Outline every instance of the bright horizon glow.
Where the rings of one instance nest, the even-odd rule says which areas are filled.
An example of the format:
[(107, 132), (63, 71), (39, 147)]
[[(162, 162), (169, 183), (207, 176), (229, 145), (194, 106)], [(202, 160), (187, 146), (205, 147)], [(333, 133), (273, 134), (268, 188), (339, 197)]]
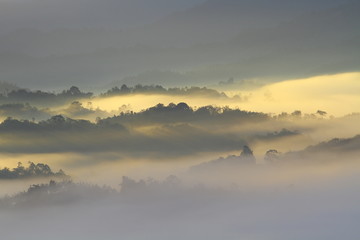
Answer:
[(241, 104), (243, 108), (254, 111), (271, 112), (277, 113), (286, 112), (291, 112), (295, 110), (300, 110), (306, 113), (314, 113), (318, 110), (326, 111), (329, 115), (340, 116), (360, 111), (360, 72), (353, 72), (351, 73), (345, 73), (330, 75), (317, 76), (303, 79), (289, 80), (268, 85), (256, 90), (244, 92), (251, 95), (248, 102)]
[[(127, 96), (118, 96), (106, 98), (97, 98), (92, 101), (92, 106), (107, 111), (116, 111), (123, 105), (130, 105), (130, 109), (136, 112), (146, 109), (160, 103), (166, 105), (172, 102), (174, 103), (185, 102), (192, 106), (200, 107), (208, 105), (223, 106), (228, 106), (234, 108), (238, 107), (244, 110), (279, 114), (283, 112), (291, 113), (296, 110), (300, 110), (304, 113), (315, 113), (319, 110), (325, 111), (330, 115), (339, 117), (356, 112), (360, 112), (360, 76), (360, 72), (353, 72), (330, 75), (315, 76), (308, 78), (284, 81), (267, 85), (257, 89), (248, 91), (224, 91), (230, 96), (237, 94), (244, 96), (243, 100), (199, 97), (162, 95), (143, 95), (139, 94)], [(87, 102), (83, 102), (85, 106)]]

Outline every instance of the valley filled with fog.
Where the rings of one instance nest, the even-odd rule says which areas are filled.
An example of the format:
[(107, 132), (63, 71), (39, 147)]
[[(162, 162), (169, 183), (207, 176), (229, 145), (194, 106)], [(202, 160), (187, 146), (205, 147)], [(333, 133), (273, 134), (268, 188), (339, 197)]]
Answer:
[(0, 0), (0, 238), (7, 240), (41, 240), (45, 239), (94, 240), (102, 239), (147, 240), (305, 240), (357, 240), (360, 233), (358, 225), (360, 218), (360, 79), (360, 2), (355, 0), (67, 0)]
[(337, 239), (341, 237), (355, 240), (358, 233), (356, 226), (359, 215), (357, 206), (360, 196), (356, 190), (359, 186), (359, 165), (355, 160), (340, 158), (335, 162), (330, 163), (318, 157), (316, 160), (325, 162), (320, 164), (296, 163), (282, 163), (263, 165), (256, 165), (228, 162), (219, 167), (215, 164), (209, 169), (199, 169), (180, 173), (179, 177), (171, 175), (165, 178), (156, 178), (136, 179), (128, 177), (112, 176), (121, 184), (111, 188), (107, 186), (102, 187), (87, 183), (59, 180), (34, 184), (24, 192), (2, 198), (0, 202), (2, 235), (10, 239), (26, 238), (31, 239), (97, 239), (101, 238), (112, 239), (124, 238), (129, 239), (181, 239), (185, 238), (198, 239), (305, 239)]
[[(99, 94), (84, 92), (75, 86), (57, 93), (16, 88), (2, 95), (0, 107), (3, 120), (0, 126), (1, 146), (0, 189), (0, 217), (2, 235), (8, 239), (98, 239), (102, 237), (108, 239), (220, 239), (337, 239), (345, 236), (349, 240), (358, 234), (354, 225), (359, 217), (357, 206), (360, 196), (357, 192), (359, 177), (360, 130), (358, 124), (360, 117), (359, 113), (343, 115), (336, 111), (334, 115), (314, 106), (316, 111), (307, 113), (295, 109), (290, 112), (260, 112), (243, 110), (239, 106), (251, 106), (252, 97), (240, 91), (235, 95), (204, 87), (168, 88), (151, 85), (138, 85), (134, 87), (123, 85)], [(275, 100), (264, 99), (264, 104)], [(153, 105), (151, 101), (164, 101)]]

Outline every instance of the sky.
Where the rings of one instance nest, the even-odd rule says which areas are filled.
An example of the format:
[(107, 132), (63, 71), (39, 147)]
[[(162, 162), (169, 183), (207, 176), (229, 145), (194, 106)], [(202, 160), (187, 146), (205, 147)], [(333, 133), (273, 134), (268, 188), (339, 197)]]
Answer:
[(78, 0), (74, 1), (2, 0), (0, 11), (0, 41), (1, 81), (13, 83), (21, 87), (47, 90), (62, 89), (75, 85), (92, 91), (126, 83), (131, 85), (142, 84), (161, 84), (166, 86), (193, 85), (199, 86), (214, 85), (233, 77), (236, 82), (257, 78), (261, 79), (265, 82), (307, 77), (319, 75), (358, 71), (359, 32), (357, 26), (359, 19), (357, 12), (359, 5), (357, 1), (336, 0), (328, 1), (264, 1), (204, 0), (170, 1), (156, 0), (116, 1), (108, 0), (104, 2)]
[(219, 239), (250, 240), (327, 239), (357, 239), (360, 233), (355, 225), (360, 219), (358, 187), (360, 143), (360, 17), (360, 2), (355, 0), (49, 0), (0, 0), (0, 225), (1, 235), (8, 239), (139, 239)]

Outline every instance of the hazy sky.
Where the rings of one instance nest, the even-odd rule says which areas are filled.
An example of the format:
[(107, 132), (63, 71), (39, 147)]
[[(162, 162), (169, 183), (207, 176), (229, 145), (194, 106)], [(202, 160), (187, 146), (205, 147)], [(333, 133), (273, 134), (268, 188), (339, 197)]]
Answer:
[(120, 0), (91, 1), (77, 0), (73, 1), (35, 0), (0, 0), (0, 81), (15, 83), (22, 87), (47, 89), (51, 90), (65, 88), (75, 85), (89, 89), (104, 89), (112, 85), (126, 83), (133, 85), (140, 83), (174, 86), (195, 85), (213, 85), (232, 78), (238, 83), (246, 79), (259, 78), (266, 82), (305, 77), (334, 73), (358, 71), (359, 55), (358, 2), (349, 0), (314, 1), (276, 0), (272, 1), (258, 0), (254, 1), (242, 0), (166, 0)]
[(198, 3), (204, 2), (206, 0), (185, 0), (181, 1), (173, 0), (122, 0), (118, 1), (112, 0), (99, 1), (93, 0), (74, 0), (76, 1), (64, 0), (60, 1), (50, 0), (43, 1), (39, 0), (1, 0), (1, 31), (13, 31), (22, 28), (35, 28), (41, 30), (49, 30), (55, 28), (95, 28), (99, 27), (119, 29), (141, 25), (158, 20), (174, 11), (182, 10), (190, 7)]

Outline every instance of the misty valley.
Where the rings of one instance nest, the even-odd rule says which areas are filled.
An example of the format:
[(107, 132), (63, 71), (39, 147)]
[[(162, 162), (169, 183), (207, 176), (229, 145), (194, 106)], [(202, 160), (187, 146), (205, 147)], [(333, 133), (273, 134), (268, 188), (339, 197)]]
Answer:
[[(0, 126), (1, 145), (0, 194), (0, 203), (2, 234), (10, 239), (21, 239), (30, 231), (34, 239), (98, 239), (104, 236), (108, 239), (117, 239), (117, 234), (127, 239), (220, 239), (288, 239), (296, 234), (297, 239), (310, 238), (318, 233), (319, 239), (337, 239), (354, 226), (342, 223), (360, 198), (360, 194), (355, 190), (358, 186), (360, 145), (359, 124), (360, 114), (355, 113), (336, 117), (322, 110), (307, 114), (295, 109), (291, 112), (271, 113), (247, 111), (233, 105), (234, 101), (239, 103), (250, 101), (240, 94), (230, 98), (226, 93), (204, 87), (168, 88), (151, 85), (130, 87), (123, 85), (96, 95), (89, 92), (84, 93), (74, 86), (59, 93), (16, 89), (3, 93), (0, 107), (3, 120)], [(160, 100), (169, 96), (176, 97), (187, 102), (158, 103), (148, 108), (147, 98), (155, 97)], [(117, 109), (108, 110), (93, 106), (98, 101), (124, 101)], [(229, 104), (224, 106), (212, 105), (195, 106), (209, 99)], [(134, 107), (133, 96), (145, 102), (141, 111)], [(15, 231), (12, 226), (15, 222), (20, 231)], [(304, 229), (314, 228), (311, 232)]]
[(360, 0), (0, 0), (0, 240), (185, 240), (358, 240), (360, 235), (360, 63)]

